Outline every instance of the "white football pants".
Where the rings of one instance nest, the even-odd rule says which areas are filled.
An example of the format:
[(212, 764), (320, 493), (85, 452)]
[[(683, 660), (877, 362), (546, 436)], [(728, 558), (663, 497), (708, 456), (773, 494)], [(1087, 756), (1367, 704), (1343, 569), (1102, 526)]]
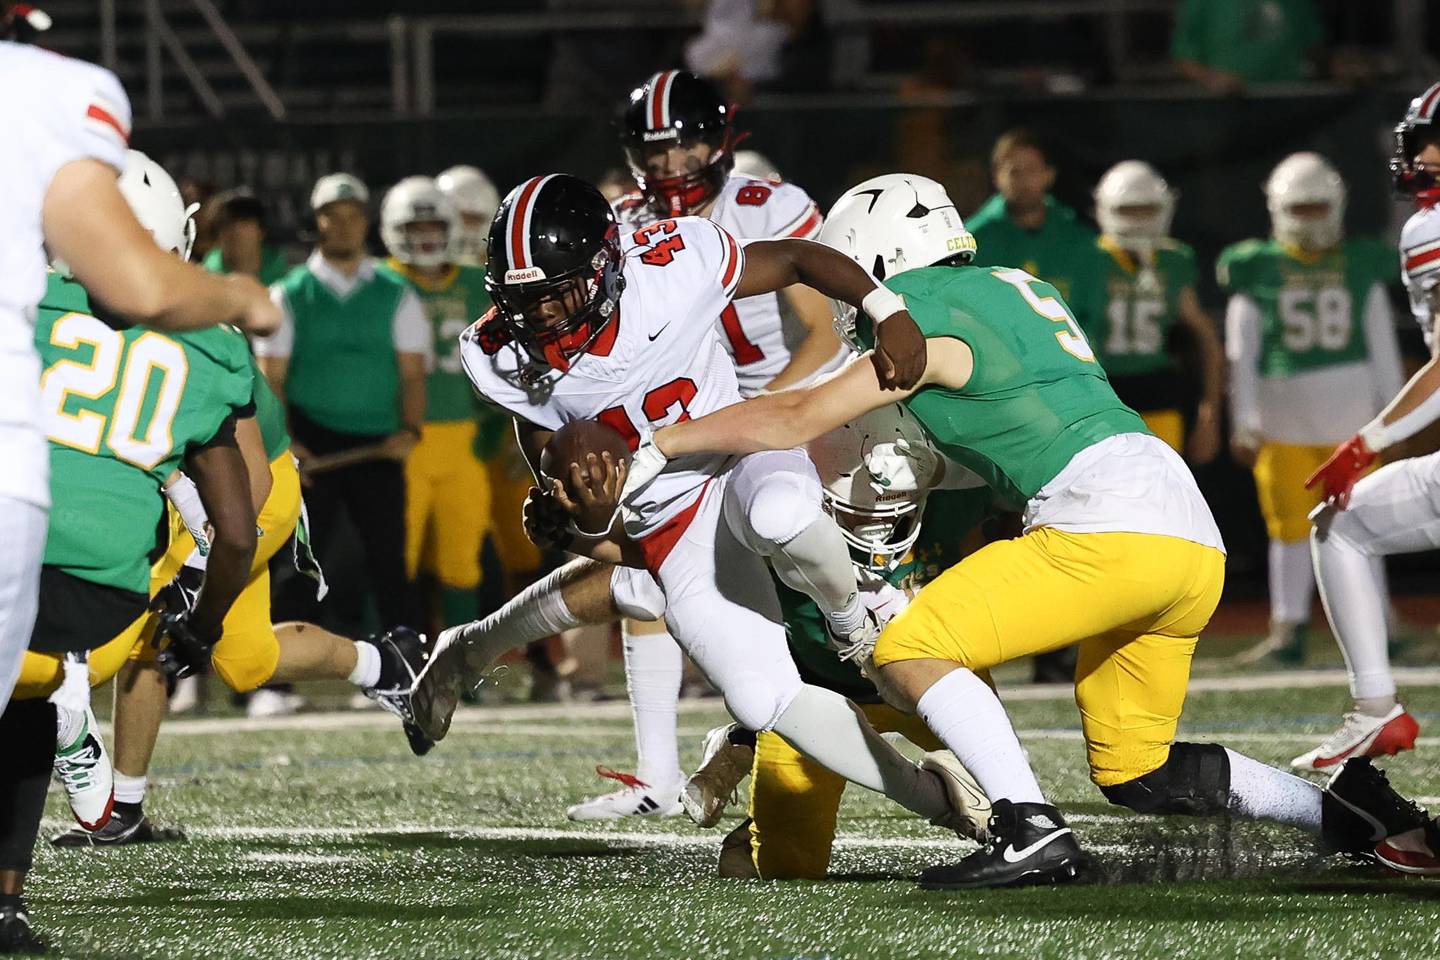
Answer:
[(0, 713), (7, 706), (31, 636), (37, 611), (40, 574), (46, 541), (47, 511), (33, 503), (10, 498), (0, 498), (0, 580)]

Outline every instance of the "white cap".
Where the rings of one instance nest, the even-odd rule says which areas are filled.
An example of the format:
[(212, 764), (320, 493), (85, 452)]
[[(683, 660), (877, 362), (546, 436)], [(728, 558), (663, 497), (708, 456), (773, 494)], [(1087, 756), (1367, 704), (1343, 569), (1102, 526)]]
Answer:
[(317, 211), (331, 203), (344, 200), (352, 200), (367, 206), (369, 202), (369, 193), (364, 183), (356, 177), (347, 173), (334, 173), (322, 177), (317, 181), (311, 193), (310, 202), (312, 211)]

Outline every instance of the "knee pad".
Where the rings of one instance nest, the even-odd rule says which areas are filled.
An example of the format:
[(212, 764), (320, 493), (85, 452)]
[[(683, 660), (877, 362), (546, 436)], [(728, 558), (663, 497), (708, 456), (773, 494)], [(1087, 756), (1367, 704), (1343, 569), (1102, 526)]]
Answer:
[(1227, 809), (1230, 783), (1230, 766), (1226, 750), (1218, 744), (1172, 743), (1167, 761), (1156, 769), (1142, 776), (1123, 783), (1099, 788), (1109, 802), (1145, 814), (1175, 814), (1204, 816), (1222, 813)]
[(743, 503), (747, 524), (760, 541), (782, 546), (794, 539), (821, 516), (821, 492), (817, 481), (800, 473), (776, 471), (765, 476), (751, 488), (747, 501)]
[(622, 616), (635, 620), (652, 621), (662, 619), (666, 610), (666, 597), (661, 587), (652, 575), (647, 571), (625, 566), (616, 566), (612, 573), (610, 584), (611, 600)]
[(224, 683), (237, 693), (245, 693), (255, 690), (269, 681), (274, 674), (277, 666), (280, 652), (278, 640), (271, 629), (266, 638), (247, 638), (240, 640), (233, 634), (227, 635), (214, 649), (211, 660), (214, 670)]
[(726, 707), (734, 718), (742, 727), (758, 733), (771, 730), (803, 686), (798, 676), (793, 677), (793, 683), (767, 675), (755, 673), (747, 677), (732, 677), (724, 686), (723, 694)]

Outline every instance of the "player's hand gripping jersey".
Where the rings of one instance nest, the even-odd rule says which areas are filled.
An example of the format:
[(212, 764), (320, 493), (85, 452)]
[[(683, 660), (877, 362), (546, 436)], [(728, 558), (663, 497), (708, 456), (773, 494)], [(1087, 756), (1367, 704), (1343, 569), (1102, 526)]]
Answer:
[(79, 285), (53, 274), (38, 313), (35, 341), (43, 362), (42, 401), (51, 450), (52, 511), (44, 562), (90, 582), (143, 593), (150, 587), (150, 562), (165, 504), (160, 484), (181, 465), (188, 450), (210, 442), (228, 418), (251, 409), (254, 386), (250, 356), (244, 336), (233, 328), (219, 327), (183, 334), (164, 334), (138, 327), (116, 330), (91, 314), (87, 296)]
[[(574, 358), (565, 374), (536, 364), (490, 313), (461, 337), (461, 356), (466, 373), (480, 394), (522, 420), (551, 431), (577, 419), (599, 419), (619, 431), (635, 449), (643, 427), (663, 425), (702, 415), (740, 401), (734, 364), (721, 341), (719, 317), (729, 305), (743, 273), (744, 251), (731, 235), (709, 219), (685, 218), (657, 222), (622, 239), (624, 290), (614, 317), (590, 349)], [(631, 507), (625, 530), (634, 539), (648, 534), (693, 503), (708, 480), (722, 471), (731, 459), (721, 454), (676, 459)]]
[[(758, 180), (736, 174), (730, 176), (716, 197), (708, 218), (742, 241), (754, 239), (814, 238), (822, 226), (822, 217), (816, 204), (800, 187), (779, 181)], [(725, 346), (733, 358), (742, 395), (749, 395), (764, 388), (789, 362), (794, 341), (789, 341), (782, 317), (778, 295), (769, 293), (734, 301), (719, 315)], [(616, 205), (616, 214), (622, 225), (638, 228), (655, 222), (658, 216), (639, 194), (624, 198)]]
[(1274, 239), (1245, 241), (1225, 249), (1217, 264), (1218, 281), (1233, 297), (1227, 312), (1227, 350), (1232, 360), (1232, 400), (1237, 427), (1269, 441), (1297, 445), (1330, 445), (1346, 439), (1387, 403), (1402, 384), (1397, 350), (1385, 285), (1395, 277), (1393, 255), (1375, 240), (1350, 239), (1310, 263), (1295, 256)]

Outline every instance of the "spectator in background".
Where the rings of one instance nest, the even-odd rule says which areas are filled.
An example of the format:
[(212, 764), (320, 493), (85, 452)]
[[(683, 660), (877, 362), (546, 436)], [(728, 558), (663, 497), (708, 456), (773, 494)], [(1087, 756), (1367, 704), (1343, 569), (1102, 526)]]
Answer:
[(242, 187), (216, 195), (208, 204), (211, 208), (215, 233), (215, 245), (203, 260), (203, 266), (212, 272), (224, 274), (243, 273), (255, 276), (263, 283), (270, 285), (282, 280), (290, 269), (280, 250), (265, 243), (266, 233), (264, 208), (259, 199), (247, 188)]
[(1322, 26), (1310, 0), (1183, 0), (1176, 17), (1171, 50), (1176, 66), (1187, 78), (1215, 94), (1233, 94), (1258, 85), (1298, 82), (1310, 77), (1313, 57), (1324, 39)]
[[(287, 408), (292, 444), (308, 488), (306, 498), (312, 538), (323, 560), (345, 510), (359, 538), (381, 620), (386, 625), (418, 623), (418, 606), (406, 569), (405, 487), (404, 462), (420, 437), (426, 410), (426, 375), (432, 349), (432, 332), (420, 300), (403, 278), (378, 268), (364, 247), (370, 223), (368, 190), (357, 178), (341, 172), (320, 178), (310, 196), (320, 242), (311, 256), (272, 287), (272, 296), (284, 315), (277, 333), (254, 343), (263, 373)], [(277, 617), (313, 620), (313, 590), (297, 582), (297, 590), (284, 592)]]
[[(1074, 210), (1058, 202), (1050, 193), (1058, 173), (1048, 150), (1032, 132), (1019, 127), (1003, 134), (992, 149), (991, 168), (997, 193), (965, 222), (977, 243), (975, 265), (1017, 267), (1056, 286), (1083, 326), (1105, 297), (1097, 234), (1079, 220)], [(1075, 655), (1072, 648), (1034, 657), (1034, 681), (1061, 684), (1073, 680)]]
[(190, 258), (192, 262), (201, 263), (213, 245), (215, 237), (213, 223), (213, 217), (209, 215), (210, 203), (216, 192), (216, 187), (212, 182), (194, 177), (184, 177), (177, 184), (183, 201), (188, 208), (193, 205), (198, 208), (194, 221), (196, 228), (196, 235), (191, 248)]
[(742, 102), (748, 98), (753, 89), (779, 79), (783, 69), (783, 54), (785, 46), (809, 28), (813, 21), (815, 12), (814, 0), (707, 0), (702, 32), (686, 45), (685, 60), (690, 71), (717, 81), (731, 100)]

